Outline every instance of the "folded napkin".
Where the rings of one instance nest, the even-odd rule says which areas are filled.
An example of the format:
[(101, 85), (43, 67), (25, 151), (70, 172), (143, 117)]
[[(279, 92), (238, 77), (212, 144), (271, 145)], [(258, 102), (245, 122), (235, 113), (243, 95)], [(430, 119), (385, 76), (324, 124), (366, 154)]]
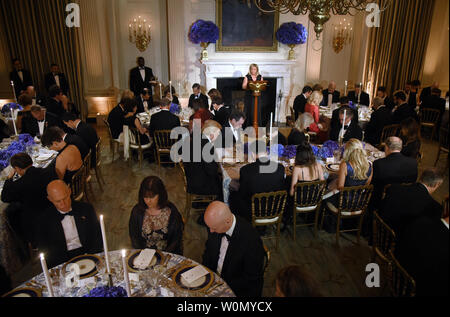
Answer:
[(156, 251), (157, 250), (151, 249), (145, 249), (143, 250), (142, 250), (137, 258), (135, 258), (133, 264), (136, 268), (141, 269), (143, 270), (147, 268), (151, 262)]
[(197, 266), (182, 274), (181, 275), (181, 276), (186, 282), (190, 284), (193, 282), (206, 275), (210, 273), (202, 266)]

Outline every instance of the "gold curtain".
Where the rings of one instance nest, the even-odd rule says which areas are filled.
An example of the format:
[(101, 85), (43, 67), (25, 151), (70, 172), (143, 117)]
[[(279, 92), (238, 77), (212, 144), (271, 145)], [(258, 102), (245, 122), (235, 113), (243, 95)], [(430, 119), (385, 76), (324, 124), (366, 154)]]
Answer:
[(370, 28), (369, 35), (369, 40), (366, 58), (367, 63), (364, 74), (364, 79), (365, 83), (372, 83), (370, 93), (374, 96), (379, 86), (385, 86), (390, 94), (399, 89), (403, 89), (407, 80), (421, 79), (422, 75), (423, 69), (433, 14), (435, 0), (377, 0), (381, 10), (386, 9), (380, 13), (380, 28)]
[(0, 0), (0, 11), (1, 27), (5, 28), (11, 60), (16, 57), (21, 60), (23, 67), (30, 71), (37, 91), (42, 94), (45, 90), (45, 83), (44, 78), (46, 73), (50, 72), (50, 64), (55, 63), (60, 66), (60, 70), (66, 75), (70, 89), (69, 96), (76, 106), (81, 115), (85, 119), (87, 115), (87, 108), (83, 96), (82, 73), (81, 68), (80, 47), (78, 37), (78, 28), (74, 27), (70, 28), (66, 26), (66, 15), (69, 14), (65, 10), (67, 4), (77, 2), (73, 0)]

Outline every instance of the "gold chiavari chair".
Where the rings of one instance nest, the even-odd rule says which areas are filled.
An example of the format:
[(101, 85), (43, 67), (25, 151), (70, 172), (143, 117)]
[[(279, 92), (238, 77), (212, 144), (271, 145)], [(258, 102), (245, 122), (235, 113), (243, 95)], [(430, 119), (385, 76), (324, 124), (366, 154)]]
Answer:
[(112, 161), (114, 161), (114, 157), (116, 145), (117, 145), (117, 151), (119, 150), (120, 142), (120, 141), (113, 138), (109, 123), (108, 122), (106, 119), (103, 119), (104, 123), (108, 130), (110, 141), (110, 151), (112, 154)]
[(152, 145), (152, 141), (151, 141), (147, 144), (142, 145), (141, 142), (141, 136), (139, 132), (136, 128), (132, 127), (129, 127), (129, 139), (130, 141), (129, 146), (130, 150), (138, 150), (139, 164), (140, 169), (142, 167), (143, 155), (144, 151), (150, 149)]
[(449, 132), (447, 128), (442, 127), (439, 132), (439, 147), (436, 159), (434, 166), (436, 166), (439, 160), (441, 153), (447, 153), (447, 160), (446, 169), (448, 168), (449, 164), (449, 155), (448, 157), (449, 151), (448, 132)]
[(436, 130), (440, 115), (440, 111), (435, 109), (427, 108), (423, 108), (425, 109), (421, 109), (419, 113), (420, 125), (422, 127), (432, 128), (431, 140), (433, 140)]
[[(319, 211), (321, 206), (322, 200), (323, 195), (326, 187), (326, 181), (314, 181), (310, 182), (301, 182), (296, 185), (294, 191), (293, 219), (293, 237), (296, 241), (296, 229), (299, 227), (314, 226), (314, 234), (317, 235), (317, 230)], [(297, 224), (297, 214), (302, 214), (307, 215), (311, 213), (315, 214), (315, 219), (313, 223)]]
[(97, 181), (101, 190), (103, 191), (102, 184), (106, 184), (103, 178), (101, 170), (101, 139), (100, 137), (96, 145), (96, 160), (94, 168)]
[[(337, 217), (336, 240), (337, 245), (339, 246), (340, 233), (349, 232), (357, 232), (357, 243), (360, 243), (361, 228), (364, 215), (366, 211), (373, 192), (373, 185), (367, 185), (363, 186), (346, 187), (339, 191), (338, 206), (334, 206), (330, 201), (326, 205), (326, 210), (321, 222), (321, 228), (322, 230), (325, 216), (327, 216), (326, 211), (330, 212), (331, 216)], [(340, 225), (341, 219), (350, 219), (353, 218), (359, 218), (359, 223), (357, 228), (353, 229), (341, 230)]]
[(387, 139), (392, 136), (399, 136), (400, 130), (400, 125), (398, 124), (394, 124), (392, 125), (388, 125), (383, 128), (380, 139), (380, 144), (377, 146), (382, 150), (384, 150), (384, 144)]
[[(383, 200), (386, 196), (387, 190), (393, 185), (397, 185), (395, 184), (386, 184), (384, 187), (381, 199)], [(415, 184), (413, 183), (402, 183), (398, 185), (406, 186), (409, 186)]]
[[(176, 162), (173, 162), (170, 157), (170, 153), (171, 147), (178, 141), (175, 139), (171, 139), (170, 137), (171, 131), (169, 130), (159, 130), (155, 131), (154, 140), (156, 147), (156, 151), (159, 168), (161, 165), (161, 163), (168, 163), (175, 164), (176, 166)], [(161, 155), (165, 155), (169, 156), (169, 160), (163, 162), (161, 159)]]
[(287, 195), (287, 191), (279, 191), (275, 192), (254, 194), (251, 199), (252, 217), (252, 223), (253, 227), (262, 226), (271, 226), (276, 225), (277, 231), (275, 236), (262, 237), (263, 239), (267, 239), (276, 238), (276, 250), (278, 250), (281, 223), (286, 201)]
[(72, 200), (76, 201), (80, 201), (84, 199), (85, 197), (85, 169), (86, 168), (82, 167), (72, 176), (72, 180), (70, 185), (72, 193)]
[(187, 179), (184, 165), (182, 161), (180, 161), (179, 164), (183, 174), (184, 186), (186, 194), (186, 199), (185, 210), (186, 220), (188, 222), (191, 210), (196, 211), (205, 211), (205, 208), (200, 208), (197, 206), (202, 206), (211, 203), (217, 199), (217, 195), (205, 195), (190, 193), (188, 192)]
[(401, 265), (395, 257), (392, 251), (389, 251), (389, 260), (390, 258), (389, 267), (389, 275), (390, 279), (389, 279), (392, 296), (397, 297), (414, 297), (416, 293), (416, 285), (415, 281), (409, 274)]
[(379, 215), (377, 211), (374, 211), (373, 229), (372, 262), (376, 262), (378, 258), (382, 260), (382, 264), (387, 265), (389, 262), (389, 251), (395, 252), (396, 237), (395, 233), (392, 228), (387, 225)]

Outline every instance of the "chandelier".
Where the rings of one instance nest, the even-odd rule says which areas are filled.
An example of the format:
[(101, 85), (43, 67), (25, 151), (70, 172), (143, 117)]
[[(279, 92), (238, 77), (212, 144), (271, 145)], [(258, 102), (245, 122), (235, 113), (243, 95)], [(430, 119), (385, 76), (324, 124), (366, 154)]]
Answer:
[(129, 24), (129, 39), (130, 43), (135, 43), (136, 47), (140, 52), (144, 52), (148, 47), (150, 43), (151, 39), (150, 31), (151, 27), (150, 25), (146, 25), (146, 19), (142, 20), (140, 15), (138, 19), (134, 19), (132, 23)]
[(254, 0), (256, 6), (263, 12), (269, 13), (278, 12), (284, 14), (290, 12), (295, 15), (305, 15), (309, 11), (309, 19), (315, 24), (314, 29), (318, 40), (322, 32), (324, 24), (330, 19), (330, 11), (335, 15), (348, 15), (346, 14), (354, 15), (349, 11), (352, 9), (360, 11), (364, 11), (368, 0)]

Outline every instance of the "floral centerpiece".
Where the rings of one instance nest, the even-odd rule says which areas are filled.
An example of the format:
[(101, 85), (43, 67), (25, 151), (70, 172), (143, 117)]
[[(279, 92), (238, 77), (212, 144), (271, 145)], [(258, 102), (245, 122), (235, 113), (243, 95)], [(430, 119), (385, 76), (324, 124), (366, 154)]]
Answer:
[(318, 158), (325, 160), (328, 158), (332, 158), (334, 157), (334, 153), (337, 149), (341, 151), (341, 156), (344, 149), (344, 147), (339, 147), (338, 143), (334, 141), (326, 141), (323, 145), (323, 146), (319, 148), (319, 147), (312, 145), (311, 145), (314, 155)]
[(1, 112), (3, 116), (8, 117), (6, 116), (11, 116), (11, 120), (13, 121), (14, 131), (15, 131), (15, 135), (17, 135), (17, 130), (15, 120), (16, 122), (18, 112), (23, 110), (23, 107), (20, 105), (16, 103), (10, 103), (3, 105), (3, 107), (1, 108)]
[(203, 47), (201, 60), (208, 60), (208, 53), (206, 49), (210, 43), (215, 43), (219, 38), (219, 29), (216, 24), (211, 21), (206, 21), (199, 19), (192, 24), (188, 33), (188, 37), (191, 42), (195, 44), (201, 44), (202, 49)]
[(284, 146), (280, 144), (278, 144), (268, 147), (268, 151), (269, 155), (273, 156), (277, 156), (283, 158), (291, 159), (296, 157), (297, 149), (298, 148), (294, 145)]
[(301, 24), (298, 24), (294, 22), (288, 22), (281, 25), (276, 33), (276, 37), (279, 42), (286, 45), (290, 47), (289, 55), (288, 60), (294, 60), (295, 58), (294, 53), (294, 49), (295, 45), (303, 44), (306, 43), (308, 35), (307, 29)]
[(0, 171), (6, 168), (10, 163), (10, 161), (11, 157), (17, 154), (25, 152), (27, 148), (32, 146), (36, 144), (35, 143), (34, 140), (32, 136), (28, 134), (21, 134), (18, 139), (17, 141), (13, 141), (6, 149), (0, 151)]
[(179, 114), (181, 110), (181, 106), (177, 104), (173, 103), (171, 103), (169, 111), (173, 114)]
[(101, 287), (97, 287), (93, 289), (87, 294), (82, 297), (127, 297), (127, 294), (125, 289), (121, 287), (111, 287), (103, 286)]

